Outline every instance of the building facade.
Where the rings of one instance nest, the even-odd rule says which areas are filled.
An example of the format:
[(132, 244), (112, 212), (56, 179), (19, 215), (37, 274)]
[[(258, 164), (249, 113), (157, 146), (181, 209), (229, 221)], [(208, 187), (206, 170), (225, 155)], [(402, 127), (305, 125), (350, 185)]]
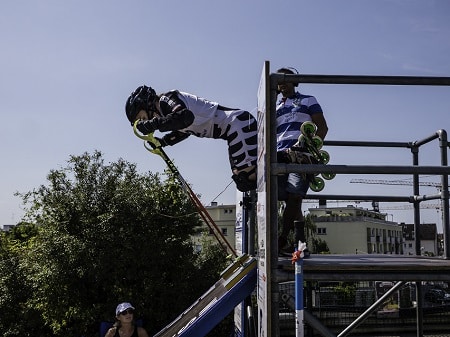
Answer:
[[(425, 224), (420, 224), (419, 230), (420, 232), (420, 255), (429, 256), (435, 256), (440, 255), (440, 251), (439, 246), (440, 241), (438, 238), (437, 228), (436, 224), (430, 223)], [(405, 254), (410, 255), (416, 255), (416, 251), (415, 240), (416, 237), (414, 228), (414, 224), (402, 224), (404, 240), (404, 250)]]
[(3, 225), (1, 228), (1, 230), (6, 231), (8, 231), (14, 227), (16, 225), (11, 225), (7, 224), (9, 225)]
[[(415, 255), (415, 244), (414, 225), (387, 221), (387, 214), (376, 211), (354, 206), (334, 207), (320, 206), (316, 208), (308, 208), (311, 218), (315, 225), (315, 236), (326, 242), (331, 254), (382, 254)], [(231, 246), (236, 248), (235, 241), (236, 205), (219, 205), (213, 203), (205, 208)], [(422, 254), (432, 256), (439, 255), (439, 235), (435, 224), (422, 224), (420, 238), (421, 242)], [(215, 237), (205, 224), (192, 239), (196, 251), (200, 251), (204, 240), (215, 241)]]
[[(210, 206), (205, 207), (214, 223), (218, 226), (221, 232), (225, 238), (231, 246), (231, 247), (235, 247), (235, 233), (236, 211), (236, 205), (219, 205), (213, 201)], [(213, 233), (209, 229), (205, 223), (197, 234), (192, 237), (193, 242), (195, 251), (201, 251), (204, 239), (211, 242), (216, 240)]]
[(309, 212), (316, 227), (316, 233), (317, 237), (325, 241), (327, 244), (331, 254), (403, 254), (403, 238), (402, 227), (397, 223), (386, 220), (387, 215), (379, 212), (352, 206), (344, 207), (326, 207), (310, 208)]

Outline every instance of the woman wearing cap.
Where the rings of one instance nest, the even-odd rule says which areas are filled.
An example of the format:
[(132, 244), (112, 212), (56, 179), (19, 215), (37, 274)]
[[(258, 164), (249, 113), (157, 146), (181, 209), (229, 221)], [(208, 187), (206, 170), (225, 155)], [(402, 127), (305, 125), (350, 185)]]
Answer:
[(105, 336), (106, 337), (148, 337), (148, 334), (144, 328), (136, 326), (134, 323), (134, 312), (135, 308), (128, 302), (124, 302), (119, 304), (116, 308), (116, 322), (113, 327), (109, 329)]

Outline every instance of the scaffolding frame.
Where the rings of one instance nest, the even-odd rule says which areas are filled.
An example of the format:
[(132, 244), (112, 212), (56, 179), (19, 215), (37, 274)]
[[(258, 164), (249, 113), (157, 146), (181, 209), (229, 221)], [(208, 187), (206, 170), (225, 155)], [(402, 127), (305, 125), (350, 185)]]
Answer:
[[(329, 265), (330, 261), (314, 257), (304, 261), (304, 280), (316, 280), (322, 278), (343, 277), (347, 280), (372, 279), (376, 276), (379, 281), (392, 276), (392, 271), (399, 270), (396, 274), (397, 280), (401, 282), (407, 280), (415, 281), (417, 285), (417, 298), (422, 299), (421, 280), (443, 280), (450, 281), (450, 241), (448, 176), (450, 172), (447, 155), (449, 146), (446, 130), (440, 130), (420, 141), (406, 142), (325, 141), (324, 145), (333, 146), (392, 147), (410, 148), (413, 156), (412, 165), (408, 166), (378, 165), (305, 165), (277, 163), (275, 133), (273, 127), (276, 123), (276, 113), (277, 85), (282, 82), (296, 83), (392, 85), (450, 86), (450, 77), (380, 76), (312, 75), (270, 73), (269, 68), (270, 64), (268, 60), (264, 64), (258, 95), (258, 214), (257, 218), (259, 253), (258, 289), (259, 323), (259, 336), (268, 336), (279, 337), (279, 310), (278, 305), (280, 297), (277, 283), (287, 278), (280, 271), (277, 242), (278, 225), (277, 175), (293, 172), (308, 173), (363, 174), (398, 174), (413, 175), (413, 196), (388, 196), (322, 195), (306, 196), (310, 198), (340, 200), (405, 201), (414, 203), (414, 225), (416, 232), (416, 252), (420, 252), (419, 230), (420, 218), (420, 201), (440, 198), (442, 205), (442, 222), (444, 234), (444, 259), (428, 259), (424, 266), (423, 259), (415, 257), (388, 261), (388, 257), (376, 257), (377, 267), (373, 269), (360, 255), (347, 257), (342, 262), (335, 256), (334, 267)], [(441, 162), (439, 166), (420, 166), (418, 160), (420, 146), (435, 140), (439, 140)], [(441, 177), (442, 189), (437, 195), (428, 196), (419, 194), (419, 175), (437, 175)], [(417, 336), (423, 336), (423, 318), (420, 299), (417, 308)], [(440, 268), (441, 273), (429, 273)]]

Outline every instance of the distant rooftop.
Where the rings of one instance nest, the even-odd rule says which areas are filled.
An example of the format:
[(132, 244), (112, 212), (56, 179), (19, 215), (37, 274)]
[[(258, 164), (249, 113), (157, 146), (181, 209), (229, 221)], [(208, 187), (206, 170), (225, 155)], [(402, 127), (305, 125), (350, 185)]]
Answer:
[(14, 225), (11, 225), (7, 224), (9, 225), (2, 225), (2, 228), (0, 228), (4, 231), (9, 231), (12, 227), (13, 229)]

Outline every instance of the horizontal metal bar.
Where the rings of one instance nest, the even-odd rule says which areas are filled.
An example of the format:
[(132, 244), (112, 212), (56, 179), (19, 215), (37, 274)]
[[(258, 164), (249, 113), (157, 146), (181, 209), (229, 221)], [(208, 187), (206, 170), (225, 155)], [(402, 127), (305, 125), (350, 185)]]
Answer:
[(293, 172), (296, 173), (306, 173), (310, 174), (321, 173), (352, 174), (416, 174), (439, 175), (450, 175), (450, 166), (402, 166), (382, 165), (378, 166), (358, 165), (333, 165), (311, 164), (295, 164), (273, 163), (270, 165), (272, 175), (279, 175)]
[(408, 142), (391, 142), (369, 141), (342, 141), (324, 140), (324, 145), (327, 146), (340, 146), (363, 147), (388, 147), (407, 148), (411, 148), (413, 144), (414, 143)]
[(375, 280), (384, 281), (400, 281), (398, 280), (407, 281), (450, 281), (450, 274), (436, 272), (434, 273), (426, 272), (428, 273), (418, 272), (414, 273), (394, 272), (385, 273), (379, 272), (367, 273), (359, 271), (347, 271), (347, 270), (340, 273), (326, 272), (319, 272), (315, 271), (311, 272), (307, 271), (304, 272), (304, 281), (326, 281), (335, 280), (358, 281), (371, 281)]
[(367, 201), (375, 201), (398, 202), (405, 202), (414, 203), (414, 197), (410, 196), (374, 195), (336, 195), (314, 194), (307, 194), (304, 199), (308, 199), (321, 200), (319, 199), (328, 200), (339, 200), (346, 201), (350, 200)]
[(416, 196), (414, 199), (418, 202), (429, 200), (434, 200), (443, 198), (442, 197), (440, 193), (439, 194), (429, 195)]
[(334, 84), (358, 84), (381, 85), (418, 85), (441, 86), (450, 86), (450, 77), (431, 77), (409, 76), (382, 76), (360, 75), (327, 75), (305, 74), (293, 74), (273, 73), (269, 75), (273, 85), (284, 82), (293, 83), (311, 83)]

